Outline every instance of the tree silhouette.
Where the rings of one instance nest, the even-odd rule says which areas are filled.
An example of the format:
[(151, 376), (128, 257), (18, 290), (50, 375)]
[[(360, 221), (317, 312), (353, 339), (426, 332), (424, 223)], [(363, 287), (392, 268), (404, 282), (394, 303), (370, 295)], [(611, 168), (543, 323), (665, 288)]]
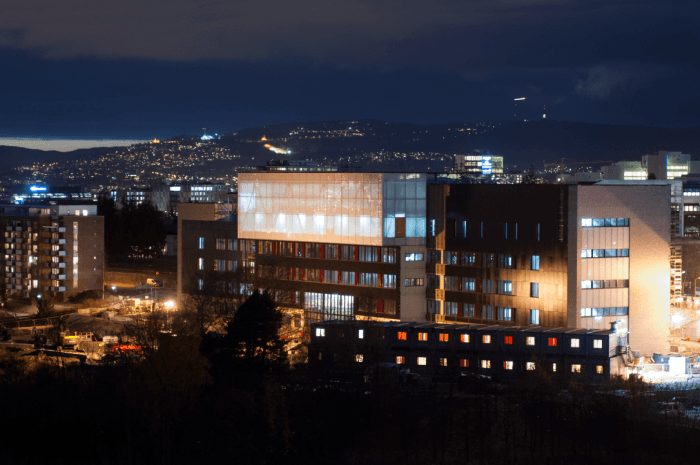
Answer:
[(282, 365), (286, 360), (285, 344), (280, 337), (279, 333), (283, 320), (283, 313), (278, 310), (273, 300), (267, 292), (260, 293), (257, 289), (237, 310), (234, 317), (227, 326), (227, 333), (224, 339), (225, 346), (234, 358), (240, 360), (246, 366), (250, 368), (256, 367), (260, 369)]
[(37, 316), (42, 318), (50, 316), (54, 309), (54, 297), (52, 293), (48, 292), (37, 298), (37, 307), (38, 311)]

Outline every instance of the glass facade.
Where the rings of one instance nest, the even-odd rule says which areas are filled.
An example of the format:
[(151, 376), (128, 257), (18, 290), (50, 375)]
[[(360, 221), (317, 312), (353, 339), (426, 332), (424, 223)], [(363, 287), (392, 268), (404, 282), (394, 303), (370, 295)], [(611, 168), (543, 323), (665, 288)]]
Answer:
[(418, 237), (422, 238), (426, 236), (426, 174), (399, 173), (383, 174), (384, 237), (389, 238), (408, 237)]
[(239, 177), (239, 237), (270, 240), (296, 240), (312, 242), (330, 242), (343, 244), (382, 245), (381, 219), (382, 215), (382, 173), (298, 173), (292, 174), (274, 173), (241, 173)]

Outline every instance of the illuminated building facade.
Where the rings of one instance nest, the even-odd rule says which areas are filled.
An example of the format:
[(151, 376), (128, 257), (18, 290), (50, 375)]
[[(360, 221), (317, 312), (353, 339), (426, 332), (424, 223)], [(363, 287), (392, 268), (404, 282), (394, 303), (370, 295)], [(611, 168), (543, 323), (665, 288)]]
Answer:
[(609, 329), (612, 322), (621, 321), (620, 328), (630, 339), (633, 348), (647, 353), (666, 351), (669, 290), (669, 252), (672, 248), (671, 187), (670, 182), (612, 185), (489, 185), (437, 183), (438, 176), (414, 173), (256, 173), (240, 173), (238, 222), (213, 221), (213, 211), (202, 215), (208, 205), (187, 205), (198, 210), (190, 216), (180, 214), (180, 288), (182, 293), (198, 273), (223, 273), (242, 267), (258, 275), (273, 276), (283, 294), (284, 307), (302, 312), (306, 323), (335, 319), (368, 318), (422, 322)]
[(28, 186), (26, 192), (21, 194), (13, 194), (11, 200), (12, 204), (37, 203), (44, 201), (75, 201), (88, 202), (92, 201), (92, 194), (88, 192), (83, 192), (82, 188), (72, 187), (54, 187), (42, 184), (33, 184)]
[(611, 165), (603, 166), (601, 170), (603, 180), (647, 180), (647, 171), (645, 167), (643, 167), (641, 161), (621, 161)]
[(653, 185), (446, 185), (430, 185), (428, 200), (428, 221), (435, 224), (434, 235), (429, 225), (428, 246), (427, 314), (429, 321), (440, 322), (557, 326), (575, 328), (608, 329), (611, 322), (620, 321), (623, 332), (629, 331), (631, 347), (645, 353), (668, 351), (669, 288), (674, 292), (669, 277), (669, 252), (672, 248), (671, 233), (671, 185), (666, 182)]
[(665, 151), (660, 151), (655, 154), (642, 156), (642, 166), (647, 172), (650, 179), (669, 180), (678, 178), (690, 174), (700, 174), (700, 161), (696, 160), (691, 160), (691, 155), (679, 152)]
[(473, 154), (471, 155), (455, 155), (454, 170), (456, 173), (476, 176), (484, 176), (489, 177), (492, 175), (503, 175), (503, 157), (487, 154)]
[(104, 233), (104, 218), (98, 215), (95, 204), (82, 205), (0, 205), (0, 221), (4, 234), (4, 278), (9, 294), (25, 298), (34, 297), (44, 292), (53, 292), (59, 302), (67, 297), (88, 290), (101, 290), (103, 285)]

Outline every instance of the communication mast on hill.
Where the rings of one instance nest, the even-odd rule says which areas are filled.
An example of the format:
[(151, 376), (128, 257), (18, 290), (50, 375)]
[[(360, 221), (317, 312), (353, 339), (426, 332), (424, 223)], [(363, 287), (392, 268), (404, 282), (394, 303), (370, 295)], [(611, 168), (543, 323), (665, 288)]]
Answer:
[(514, 99), (514, 117), (517, 117), (517, 102), (526, 100), (526, 97), (520, 97)]

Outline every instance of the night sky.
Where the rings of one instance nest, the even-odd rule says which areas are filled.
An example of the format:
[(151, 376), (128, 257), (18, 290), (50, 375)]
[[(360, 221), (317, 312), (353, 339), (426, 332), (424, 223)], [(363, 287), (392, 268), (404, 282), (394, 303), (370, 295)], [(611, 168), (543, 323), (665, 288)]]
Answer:
[(290, 1), (158, 0), (22, 0), (0, 4), (0, 137), (142, 138), (169, 137), (182, 133), (219, 132), (282, 122), (366, 118), (421, 124), (514, 119), (514, 97), (528, 97), (518, 108), (518, 119), (547, 118), (598, 123), (681, 127), (700, 126), (700, 5), (698, 1), (439, 0), (435, 1), (331, 0)]

